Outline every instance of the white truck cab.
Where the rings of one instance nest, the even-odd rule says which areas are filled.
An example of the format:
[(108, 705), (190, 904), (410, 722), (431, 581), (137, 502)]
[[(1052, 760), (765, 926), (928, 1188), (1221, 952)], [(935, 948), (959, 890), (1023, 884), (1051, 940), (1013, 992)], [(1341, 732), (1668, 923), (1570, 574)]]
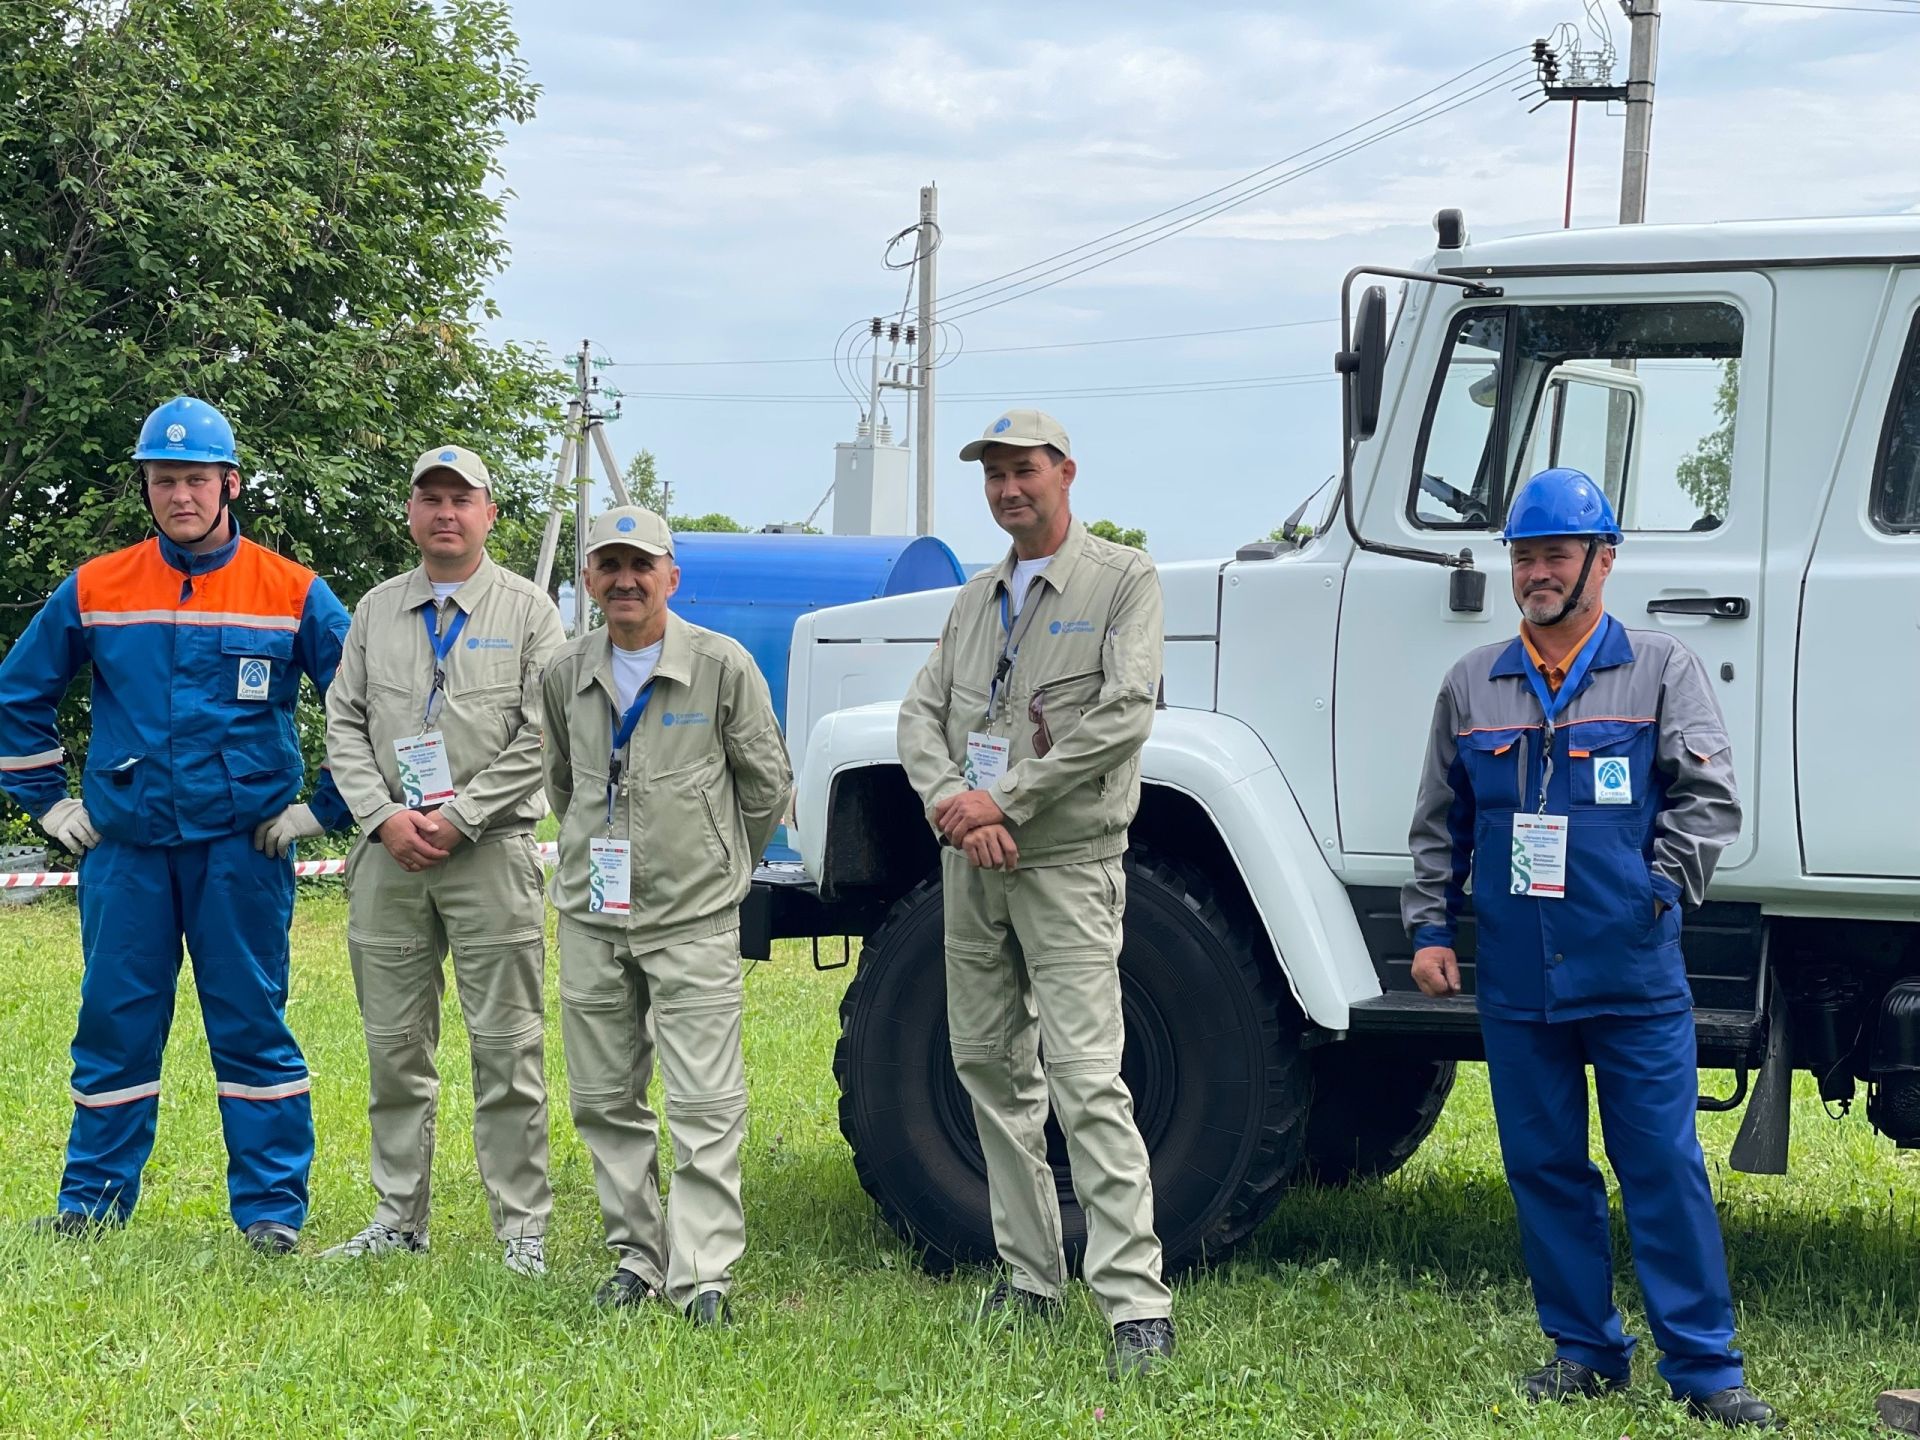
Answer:
[[(1287, 1181), (1385, 1173), (1406, 1160), (1440, 1114), (1458, 1062), (1481, 1055), (1470, 984), (1471, 925), (1461, 935), (1468, 995), (1434, 1001), (1413, 988), (1396, 890), (1408, 877), (1407, 830), (1435, 693), (1454, 659), (1517, 628), (1498, 531), (1517, 483), (1549, 464), (1574, 465), (1603, 480), (1627, 532), (1606, 596), (1619, 620), (1680, 637), (1713, 675), (1734, 747), (1746, 822), (1684, 934), (1704, 1066), (1734, 1071), (1733, 1094), (1703, 1107), (1749, 1106), (1733, 1163), (1766, 1172), (1785, 1168), (1790, 1073), (1810, 1069), (1835, 1103), (1868, 1084), (1870, 1120), (1900, 1144), (1920, 1143), (1920, 768), (1898, 718), (1920, 713), (1920, 217), (1575, 230), (1472, 244), (1452, 211), (1437, 217), (1440, 246), (1421, 271), (1375, 271), (1402, 282), (1394, 315), (1382, 287), (1362, 292), (1341, 356), (1350, 444), (1335, 505), (1304, 545), (1251, 544), (1227, 560), (1166, 565), (1166, 701), (1145, 752), (1122, 965), (1128, 1035), (1125, 1071), (1153, 1163), (1159, 1230), (1173, 1268), (1220, 1257), (1268, 1214)], [(933, 841), (893, 750), (897, 702), (940, 631), (951, 590), (824, 610), (795, 627), (788, 716), (804, 874), (767, 877), (772, 934), (865, 936), (836, 1059), (843, 1123), (864, 1185), (932, 1265), (992, 1255), (984, 1165), (947, 1053), (937, 860)], [(1080, 1232), (1058, 1143), (1060, 1194)]]

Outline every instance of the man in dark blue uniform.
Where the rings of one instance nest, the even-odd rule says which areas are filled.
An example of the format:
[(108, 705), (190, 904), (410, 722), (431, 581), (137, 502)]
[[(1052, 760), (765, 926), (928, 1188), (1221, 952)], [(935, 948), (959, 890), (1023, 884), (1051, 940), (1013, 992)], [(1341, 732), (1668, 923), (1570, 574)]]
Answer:
[(1622, 536), (1605, 493), (1581, 472), (1557, 468), (1537, 475), (1516, 493), (1505, 529), (1521, 635), (1474, 651), (1453, 666), (1440, 692), (1410, 842), (1415, 874), (1403, 897), (1403, 916), (1416, 947), (1412, 975), (1426, 995), (1457, 995), (1461, 982), (1452, 943), (1470, 880), (1478, 931), (1476, 994), (1500, 1139), (1542, 1328), (1557, 1346), (1554, 1361), (1522, 1381), (1530, 1400), (1575, 1400), (1626, 1384), (1633, 1345), (1613, 1302), (1607, 1187), (1588, 1154), (1586, 1065), (1593, 1065), (1607, 1155), (1619, 1179), (1649, 1322), (1661, 1347), (1661, 1375), (1693, 1412), (1729, 1425), (1775, 1426), (1774, 1411), (1745, 1386), (1721, 1235), (1695, 1127), (1697, 1057), (1692, 1004), (1680, 944), (1682, 904), (1699, 905), (1719, 853), (1739, 834), (1740, 812), (1724, 721), (1699, 659), (1666, 633), (1627, 629), (1604, 612), (1602, 593)]

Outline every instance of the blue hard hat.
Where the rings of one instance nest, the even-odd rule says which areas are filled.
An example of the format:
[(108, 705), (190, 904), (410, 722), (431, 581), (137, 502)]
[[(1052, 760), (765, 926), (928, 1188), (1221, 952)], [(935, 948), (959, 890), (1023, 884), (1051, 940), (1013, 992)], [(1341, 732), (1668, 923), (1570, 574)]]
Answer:
[(1582, 471), (1558, 466), (1538, 473), (1524, 483), (1512, 498), (1503, 535), (1503, 541), (1564, 536), (1597, 538), (1615, 546), (1624, 539), (1611, 504), (1600, 485)]
[(136, 461), (168, 460), (239, 465), (232, 426), (219, 411), (202, 400), (180, 395), (151, 411), (141, 427), (133, 457)]

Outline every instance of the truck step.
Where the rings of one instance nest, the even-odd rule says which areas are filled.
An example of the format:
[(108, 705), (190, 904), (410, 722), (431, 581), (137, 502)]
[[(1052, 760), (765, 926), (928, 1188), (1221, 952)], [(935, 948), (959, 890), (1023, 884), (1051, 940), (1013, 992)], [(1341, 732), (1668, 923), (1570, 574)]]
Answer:
[[(1350, 1008), (1349, 1035), (1393, 1041), (1397, 1053), (1461, 1059), (1483, 1059), (1476, 1005), (1472, 996), (1430, 997), (1418, 993), (1391, 992), (1353, 1003)], [(1756, 1056), (1765, 1038), (1765, 1015), (1749, 1009), (1703, 1009), (1694, 1012), (1701, 1065), (1717, 1067), (1735, 1065)]]

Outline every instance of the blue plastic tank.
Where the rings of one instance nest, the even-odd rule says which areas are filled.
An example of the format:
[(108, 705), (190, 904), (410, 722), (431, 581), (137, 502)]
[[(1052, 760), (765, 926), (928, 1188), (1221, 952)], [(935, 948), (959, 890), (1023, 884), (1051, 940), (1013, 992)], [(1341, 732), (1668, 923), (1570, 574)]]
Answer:
[(683, 576), (669, 607), (682, 618), (734, 638), (750, 652), (769, 684), (776, 713), (785, 729), (789, 661), (793, 628), (797, 618), (816, 609), (963, 584), (964, 570), (945, 542), (926, 536), (829, 536), (685, 532), (674, 534), (675, 557)]

